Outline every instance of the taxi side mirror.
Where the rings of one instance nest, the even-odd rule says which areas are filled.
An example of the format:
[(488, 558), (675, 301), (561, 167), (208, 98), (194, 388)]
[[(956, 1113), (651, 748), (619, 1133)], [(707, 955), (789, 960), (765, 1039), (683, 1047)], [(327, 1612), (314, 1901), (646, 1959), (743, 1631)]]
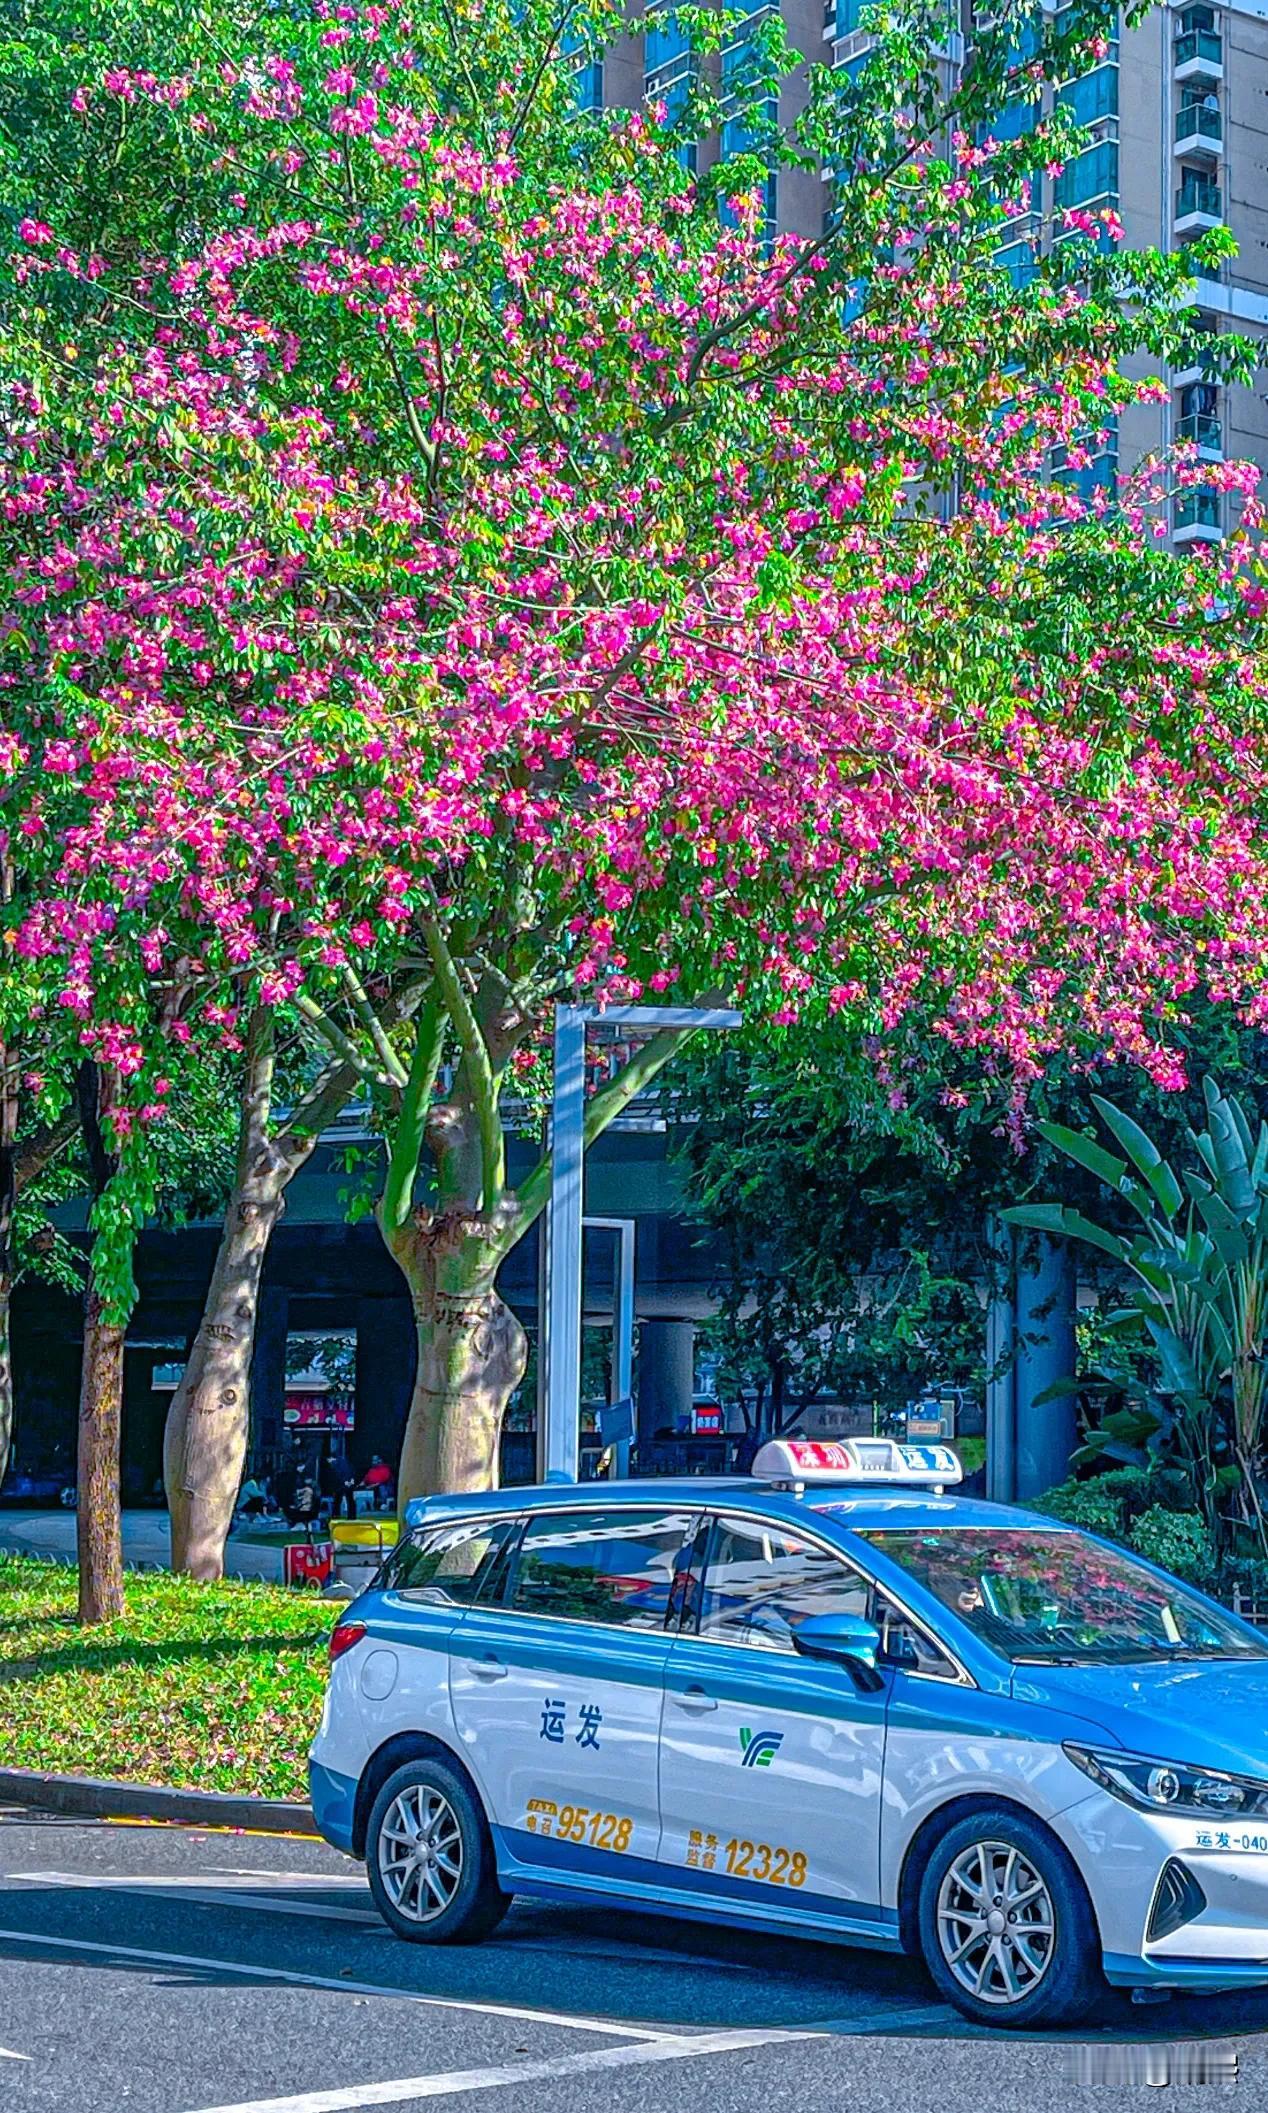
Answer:
[(881, 1632), (875, 1624), (859, 1616), (828, 1613), (806, 1617), (790, 1630), (794, 1647), (800, 1655), (837, 1662), (844, 1666), (861, 1692), (875, 1692), (884, 1687), (884, 1678), (877, 1668), (877, 1657), (882, 1645)]

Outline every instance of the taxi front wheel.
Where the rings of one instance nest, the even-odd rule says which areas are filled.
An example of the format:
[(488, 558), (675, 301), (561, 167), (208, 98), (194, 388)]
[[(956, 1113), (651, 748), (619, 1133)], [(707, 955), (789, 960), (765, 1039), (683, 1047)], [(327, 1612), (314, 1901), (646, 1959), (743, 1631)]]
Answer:
[(1060, 1843), (1023, 1813), (1003, 1806), (974, 1813), (952, 1826), (935, 1847), (922, 1877), (919, 1895), (919, 1929), (925, 1964), (941, 1992), (972, 2022), (1017, 2029), (1072, 2023), (1084, 2015), (1101, 1992), (1100, 1945), (1090, 1900), (1076, 1867)]
[(511, 1903), (497, 1881), (493, 1844), (483, 1812), (465, 1779), (439, 1759), (419, 1758), (399, 1767), (381, 1787), (372, 1807), (366, 1835), (366, 1869), (376, 1905), (394, 1933), (408, 1940), (427, 1943), (474, 1943), (492, 1932)]

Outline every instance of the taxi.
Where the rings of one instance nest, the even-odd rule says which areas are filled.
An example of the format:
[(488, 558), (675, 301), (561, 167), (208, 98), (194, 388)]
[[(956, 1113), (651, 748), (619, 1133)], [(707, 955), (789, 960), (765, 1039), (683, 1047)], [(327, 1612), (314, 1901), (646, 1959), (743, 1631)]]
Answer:
[(1076, 2020), (1104, 1989), (1211, 1991), (1268, 1984), (1268, 1646), (1255, 1630), (1197, 1591), (1116, 1547), (1042, 1515), (947, 1494), (961, 1472), (950, 1448), (861, 1439), (830, 1444), (774, 1441), (757, 1453), (752, 1478), (553, 1485), (411, 1503), (401, 1542), (332, 1634), (331, 1677), (309, 1771), (316, 1826), (331, 1844), (365, 1861), (375, 1901), (391, 1929), (414, 1942), (468, 1942), (492, 1932), (514, 1898), (606, 1901), (660, 1915), (862, 1945), (921, 1957), (939, 1990), (972, 2021), (1027, 2028)]

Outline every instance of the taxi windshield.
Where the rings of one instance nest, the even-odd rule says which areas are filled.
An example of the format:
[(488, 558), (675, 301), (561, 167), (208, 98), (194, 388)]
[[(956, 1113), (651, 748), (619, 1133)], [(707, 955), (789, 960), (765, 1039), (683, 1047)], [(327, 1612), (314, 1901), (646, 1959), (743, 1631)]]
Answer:
[(1268, 1651), (1245, 1627), (1176, 1582), (1151, 1573), (1126, 1555), (1101, 1546), (1074, 1530), (948, 1527), (932, 1529), (864, 1529), (860, 1535), (915, 1578), (996, 1650), (1016, 1664), (1090, 1664), (1265, 1657)]

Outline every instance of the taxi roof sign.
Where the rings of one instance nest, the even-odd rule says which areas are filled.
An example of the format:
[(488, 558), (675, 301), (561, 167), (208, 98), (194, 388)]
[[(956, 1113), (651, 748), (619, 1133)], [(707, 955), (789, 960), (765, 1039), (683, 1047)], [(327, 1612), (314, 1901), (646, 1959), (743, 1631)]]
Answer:
[(751, 1466), (754, 1477), (793, 1487), (814, 1483), (939, 1488), (962, 1481), (962, 1466), (954, 1449), (944, 1445), (903, 1444), (889, 1438), (860, 1438), (837, 1441), (818, 1441), (792, 1438), (767, 1441), (758, 1451)]

